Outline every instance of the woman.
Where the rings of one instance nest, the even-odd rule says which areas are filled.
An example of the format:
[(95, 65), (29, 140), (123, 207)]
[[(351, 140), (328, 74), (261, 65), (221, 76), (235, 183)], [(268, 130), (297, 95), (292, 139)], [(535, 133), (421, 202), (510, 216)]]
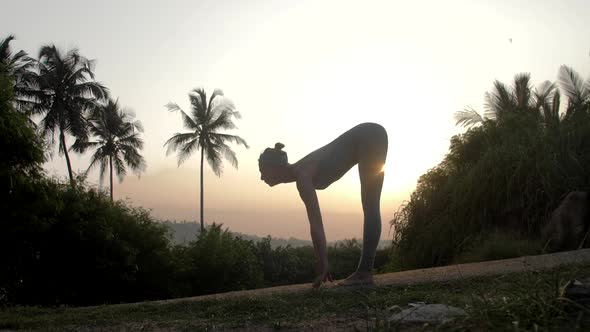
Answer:
[(340, 284), (343, 285), (373, 284), (372, 272), (375, 255), (381, 232), (380, 199), (384, 175), (383, 171), (388, 147), (387, 133), (382, 126), (372, 123), (363, 123), (352, 128), (328, 144), (312, 152), (294, 164), (289, 164), (287, 155), (282, 149), (284, 145), (276, 142), (275, 148), (268, 148), (260, 155), (259, 164), (261, 179), (271, 187), (281, 183), (295, 182), (301, 198), (305, 205), (310, 225), (310, 231), (316, 257), (318, 261), (318, 276), (312, 284), (315, 289), (324, 281), (334, 281), (330, 275), (326, 249), (326, 239), (316, 190), (324, 189), (339, 179), (354, 166), (358, 164), (361, 186), (361, 196), (364, 215), (363, 240), (362, 252), (357, 270)]

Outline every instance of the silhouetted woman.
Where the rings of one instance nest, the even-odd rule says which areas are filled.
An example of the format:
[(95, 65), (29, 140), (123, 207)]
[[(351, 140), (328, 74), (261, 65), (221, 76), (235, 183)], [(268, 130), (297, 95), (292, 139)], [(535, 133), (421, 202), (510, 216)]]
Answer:
[(328, 144), (312, 152), (294, 164), (289, 164), (286, 152), (282, 151), (284, 144), (276, 143), (275, 148), (268, 148), (260, 155), (259, 164), (261, 179), (271, 187), (277, 184), (295, 182), (301, 198), (305, 205), (310, 225), (310, 231), (318, 266), (319, 276), (313, 281), (313, 287), (319, 287), (323, 281), (333, 281), (330, 273), (326, 251), (326, 239), (316, 190), (324, 189), (339, 179), (354, 166), (358, 164), (361, 187), (361, 196), (364, 218), (362, 254), (356, 271), (340, 284), (342, 285), (373, 284), (372, 272), (375, 255), (381, 232), (380, 199), (384, 175), (383, 169), (386, 159), (388, 144), (387, 133), (383, 127), (374, 123), (363, 123), (350, 129)]

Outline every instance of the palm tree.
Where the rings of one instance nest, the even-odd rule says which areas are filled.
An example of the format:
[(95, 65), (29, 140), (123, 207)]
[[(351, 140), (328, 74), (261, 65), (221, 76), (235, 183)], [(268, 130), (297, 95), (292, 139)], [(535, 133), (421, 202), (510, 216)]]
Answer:
[(521, 113), (527, 113), (541, 117), (545, 115), (550, 115), (555, 103), (559, 106), (559, 92), (555, 89), (555, 85), (547, 81), (544, 82), (536, 88), (531, 87), (530, 76), (528, 73), (522, 73), (515, 76), (512, 88), (497, 80), (494, 82), (494, 86), (491, 92), (486, 92), (485, 97), (484, 112), (483, 116), (471, 107), (455, 113), (456, 124), (465, 127), (470, 127), (481, 124), (486, 120), (490, 120), (494, 121), (501, 120), (508, 114)]
[(10, 49), (10, 42), (16, 38), (12, 35), (9, 35), (8, 37), (0, 41), (0, 61), (5, 67), (10, 75), (16, 75), (20, 73), (29, 68), (33, 65), (34, 60), (28, 56), (26, 52), (22, 50), (13, 55)]
[(27, 102), (27, 80), (31, 74), (31, 70), (35, 63), (35, 60), (28, 56), (26, 52), (22, 50), (13, 55), (10, 48), (10, 42), (16, 38), (12, 35), (9, 35), (8, 37), (0, 41), (0, 63), (4, 65), (4, 67), (8, 74), (14, 80), (13, 83), (14, 103), (18, 110), (23, 110)]
[(561, 94), (557, 85), (547, 81), (542, 83), (535, 89), (531, 89), (529, 85), (530, 78), (529, 74), (519, 74), (515, 76), (514, 86), (510, 88), (498, 81), (494, 81), (494, 90), (485, 94), (485, 111), (484, 117), (471, 107), (455, 113), (456, 124), (465, 127), (471, 127), (482, 123), (486, 120), (496, 120), (511, 112), (517, 112), (521, 110), (527, 110), (540, 115), (546, 128), (555, 129), (562, 120), (568, 121), (576, 118), (579, 113), (590, 112), (590, 78), (584, 81), (577, 72), (568, 66), (562, 65), (558, 72), (558, 84), (567, 99), (567, 106), (563, 115), (560, 114), (560, 106)]
[(236, 168), (238, 167), (238, 161), (234, 152), (226, 143), (240, 144), (249, 148), (245, 140), (238, 136), (221, 133), (219, 130), (227, 130), (237, 128), (231, 118), (241, 118), (239, 112), (235, 111), (235, 107), (231, 101), (225, 98), (221, 90), (215, 89), (208, 102), (206, 92), (201, 87), (188, 94), (191, 106), (191, 113), (189, 117), (176, 103), (169, 103), (165, 106), (170, 112), (180, 111), (185, 127), (191, 132), (174, 134), (163, 146), (168, 146), (166, 154), (178, 150), (178, 165), (184, 162), (196, 150), (201, 150), (200, 169), (200, 214), (201, 232), (204, 232), (204, 221), (203, 176), (204, 158), (206, 157), (209, 164), (216, 175), (221, 177), (222, 169), (222, 156)]
[(579, 114), (586, 112), (590, 112), (590, 78), (585, 82), (576, 71), (567, 66), (564, 65), (560, 67), (558, 74), (558, 81), (560, 86), (568, 100), (567, 107), (564, 115), (564, 119), (569, 120), (575, 118)]
[(78, 138), (71, 149), (79, 153), (83, 153), (92, 148), (97, 148), (92, 157), (87, 172), (98, 165), (99, 169), (100, 183), (102, 183), (107, 166), (109, 170), (110, 186), (110, 193), (111, 201), (113, 201), (113, 166), (121, 183), (127, 172), (125, 164), (138, 175), (145, 170), (146, 164), (144, 159), (139, 152), (143, 147), (143, 141), (138, 135), (144, 131), (140, 121), (133, 121), (134, 116), (130, 113), (120, 108), (117, 101), (110, 100), (104, 105), (99, 105), (92, 110), (88, 120), (89, 133), (96, 138), (96, 141), (89, 141), (83, 138)]
[(33, 78), (32, 88), (36, 102), (33, 109), (34, 113), (43, 115), (40, 125), (43, 135), (51, 138), (50, 143), (55, 144), (54, 133), (59, 131), (59, 153), (65, 155), (70, 183), (74, 185), (72, 170), (66, 142), (66, 134), (70, 134), (77, 138), (85, 139), (87, 135), (86, 119), (84, 117), (84, 112), (96, 106), (97, 100), (105, 100), (108, 96), (107, 88), (94, 80), (93, 67), (93, 62), (81, 56), (76, 48), (71, 50), (64, 55), (52, 44), (41, 48), (39, 55), (39, 72)]

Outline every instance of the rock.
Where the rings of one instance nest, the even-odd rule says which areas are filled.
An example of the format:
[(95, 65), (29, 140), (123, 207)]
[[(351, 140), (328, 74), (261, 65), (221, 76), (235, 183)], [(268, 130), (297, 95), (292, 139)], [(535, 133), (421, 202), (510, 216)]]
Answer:
[(565, 286), (561, 290), (561, 297), (566, 298), (578, 303), (583, 304), (590, 304), (590, 278), (582, 280), (578, 280), (574, 279), (567, 282)]
[(413, 323), (440, 323), (446, 320), (457, 317), (462, 316), (466, 314), (464, 310), (459, 308), (454, 307), (443, 304), (428, 304), (418, 303), (416, 304), (410, 304), (411, 307), (393, 315), (388, 320), (389, 322), (396, 321), (394, 322)]
[(548, 242), (547, 248), (549, 251), (568, 250), (578, 249), (582, 246), (590, 223), (590, 206), (589, 195), (585, 192), (574, 191), (569, 193), (560, 204), (553, 212), (550, 219), (545, 226), (542, 231), (543, 238)]

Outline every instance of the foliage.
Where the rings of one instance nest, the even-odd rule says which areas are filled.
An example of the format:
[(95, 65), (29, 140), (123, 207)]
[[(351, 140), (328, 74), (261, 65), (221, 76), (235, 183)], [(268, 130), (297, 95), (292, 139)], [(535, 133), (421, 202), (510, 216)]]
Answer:
[(315, 260), (312, 246), (297, 247), (285, 246), (280, 246), (274, 249), (271, 248), (271, 240), (270, 236), (261, 241), (257, 242), (254, 249), (259, 261), (258, 263), (263, 273), (265, 283), (269, 286), (273, 286), (311, 282), (315, 275)]
[(168, 274), (171, 269), (168, 246), (167, 229), (153, 220), (145, 210), (129, 207), (121, 202), (113, 204), (104, 194), (93, 189), (87, 189), (79, 185), (73, 188), (49, 179), (40, 179), (16, 189), (8, 201), (3, 201), (3, 209), (6, 213), (0, 232), (0, 250), (3, 261), (0, 286), (5, 301), (18, 303), (53, 304), (92, 304), (108, 302), (130, 301), (168, 296)]
[(7, 36), (4, 40), (0, 40), (0, 63), (11, 79), (11, 85), (14, 95), (13, 103), (19, 111), (25, 110), (29, 104), (28, 97), (28, 92), (27, 85), (31, 76), (31, 71), (35, 64), (35, 60), (28, 56), (27, 53), (22, 50), (13, 55), (10, 46), (10, 42), (16, 38), (12, 35)]
[(12, 35), (9, 36), (0, 41), (0, 62), (5, 68), (9, 75), (14, 76), (22, 73), (31, 64), (32, 60), (24, 51), (20, 51), (13, 55), (10, 48), (10, 42), (16, 38)]
[(113, 204), (100, 192), (85, 187), (81, 184), (73, 188), (47, 178), (40, 171), (44, 158), (41, 141), (25, 115), (14, 110), (11, 93), (12, 85), (6, 70), (2, 67), (0, 73), (0, 207), (2, 214), (0, 229), (0, 302), (46, 304), (87, 304), (136, 300), (162, 297), (170, 295), (168, 273), (171, 269), (168, 246), (167, 229), (153, 220), (145, 210), (131, 208), (120, 202)]
[(0, 64), (0, 176), (3, 181), (14, 181), (14, 177), (19, 176), (34, 176), (40, 171), (40, 167), (44, 159), (40, 141), (36, 135), (34, 130), (24, 115), (16, 111), (13, 106), (13, 90), (12, 79), (4, 65)]
[[(214, 224), (186, 245), (172, 245), (169, 228), (153, 219), (146, 210), (131, 207), (122, 201), (111, 202), (105, 194), (94, 189), (85, 187), (79, 179), (75, 188), (50, 179), (41, 178), (20, 185), (1, 205), (6, 217), (0, 225), (0, 258), (3, 262), (0, 272), (0, 302), (42, 305), (72, 304), (76, 305), (127, 302), (189, 296), (278, 285), (309, 282), (315, 277), (313, 248), (309, 246), (300, 248), (282, 247), (270, 249), (270, 236), (264, 241), (245, 240)], [(349, 245), (338, 245), (328, 249), (334, 277), (342, 278), (354, 272), (360, 251), (357, 241), (349, 241)]]
[(417, 187), (410, 199), (398, 212), (392, 222), (395, 227), (395, 256), (391, 264), (393, 269), (404, 269), (444, 265), (453, 261), (455, 257), (471, 249), (488, 234), (498, 229), (538, 241), (541, 228), (550, 212), (556, 207), (563, 195), (572, 190), (589, 190), (590, 183), (590, 80), (585, 84), (574, 71), (564, 65), (559, 72), (560, 86), (568, 101), (563, 114), (559, 114), (560, 93), (553, 84), (545, 82), (536, 89), (531, 88), (528, 74), (516, 75), (513, 86), (509, 87), (496, 81), (492, 92), (486, 94), (486, 115), (481, 121), (469, 111), (459, 112), (457, 122), (471, 128), (466, 133), (452, 137), (449, 151), (442, 162), (419, 178)]
[(177, 247), (183, 262), (179, 267), (179, 284), (186, 284), (189, 294), (199, 294), (214, 293), (231, 290), (256, 288), (263, 285), (263, 275), (257, 267), (257, 259), (253, 251), (253, 243), (234, 236), (227, 230), (222, 230), (221, 225), (213, 224), (198, 236), (197, 240), (184, 247)]
[(110, 172), (110, 193), (111, 201), (113, 198), (113, 168), (121, 183), (126, 173), (126, 165), (139, 175), (146, 167), (145, 159), (141, 156), (139, 152), (143, 147), (143, 141), (139, 136), (143, 129), (141, 122), (133, 120), (134, 116), (129, 112), (125, 111), (119, 107), (118, 102), (111, 99), (104, 105), (100, 104), (91, 109), (87, 124), (91, 135), (95, 137), (97, 141), (89, 141), (87, 137), (78, 138), (73, 145), (71, 149), (82, 154), (89, 149), (97, 149), (92, 157), (88, 170), (99, 165), (100, 182), (102, 183), (107, 167)]
[[(13, 95), (13, 82), (12, 78), (4, 65), (0, 63), (0, 210), (2, 214), (0, 221), (0, 256), (0, 302), (6, 295), (7, 289), (17, 278), (12, 277), (13, 272), (9, 262), (16, 259), (13, 251), (18, 249), (1, 240), (11, 237), (10, 227), (12, 222), (16, 228), (27, 227), (21, 224), (17, 217), (20, 212), (29, 208), (28, 203), (21, 192), (33, 189), (31, 183), (40, 177), (41, 165), (44, 159), (40, 141), (37, 137), (26, 116), (14, 110)], [(22, 238), (17, 240), (26, 243), (27, 239)]]
[(93, 62), (81, 56), (77, 49), (72, 49), (64, 54), (54, 45), (46, 45), (41, 48), (39, 55), (38, 72), (31, 76), (29, 85), (30, 89), (29, 93), (33, 98), (34, 103), (33, 110), (34, 114), (44, 116), (39, 125), (44, 135), (53, 145), (55, 141), (55, 133), (59, 133), (59, 152), (65, 156), (68, 169), (68, 173), (72, 186), (74, 181), (66, 141), (66, 133), (84, 139), (87, 135), (87, 128), (84, 113), (95, 106), (97, 100), (103, 100), (108, 97), (107, 90), (102, 84), (94, 81)]

